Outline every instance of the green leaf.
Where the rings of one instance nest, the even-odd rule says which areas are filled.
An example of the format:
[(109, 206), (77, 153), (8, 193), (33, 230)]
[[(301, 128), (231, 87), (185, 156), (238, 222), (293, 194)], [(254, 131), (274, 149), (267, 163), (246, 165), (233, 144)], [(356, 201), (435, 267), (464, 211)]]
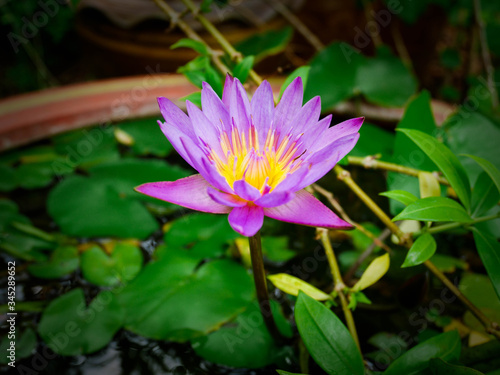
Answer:
[(400, 190), (393, 190), (391, 191), (383, 192), (378, 195), (381, 195), (390, 198), (402, 203), (407, 206), (413, 203), (419, 199), (414, 195), (406, 191)]
[[(403, 117), (396, 128), (417, 129), (431, 135), (437, 130), (431, 107), (431, 99), (430, 94), (426, 91), (422, 91), (419, 95), (414, 98), (407, 106)], [(396, 131), (392, 157), (390, 161), (397, 164), (426, 171), (436, 171), (438, 168), (430, 158), (413, 142), (405, 135)], [(406, 191), (416, 196), (420, 196), (418, 179), (413, 176), (405, 175), (394, 172), (389, 172), (387, 179), (388, 190), (401, 190)], [(400, 212), (404, 207), (401, 203), (391, 199), (390, 204), (391, 213), (394, 215)]]
[(233, 76), (239, 79), (243, 84), (247, 79), (248, 75), (253, 66), (254, 62), (254, 56), (247, 56), (233, 68)]
[[(276, 344), (270, 335), (263, 321), (258, 304), (255, 300), (245, 310), (242, 314), (238, 315), (234, 321), (209, 335), (198, 338), (192, 341), (192, 345), (197, 354), (209, 361), (228, 366), (240, 368), (261, 368), (276, 362), (281, 357), (286, 353), (286, 348), (283, 348)], [(280, 310), (279, 305), (274, 301), (270, 301), (274, 319), (279, 329), (284, 333), (286, 337), (291, 337), (292, 333), (289, 322), (285, 319)]]
[[(362, 127), (359, 131), (360, 137), (354, 148), (348, 155), (351, 156), (365, 157), (375, 155), (380, 155), (380, 160), (390, 161), (390, 156), (392, 155), (395, 138), (394, 133), (383, 129), (379, 126), (370, 123), (365, 120)], [(377, 140), (377, 142), (373, 142), (373, 138)]]
[(282, 52), (291, 39), (293, 34), (293, 27), (288, 26), (280, 30), (272, 30), (261, 33), (255, 34), (243, 41), (235, 45), (235, 48), (245, 56), (255, 56), (255, 62), (258, 62), (267, 56), (273, 55)]
[(19, 186), (26, 189), (35, 189), (44, 187), (48, 185), (52, 182), (54, 171), (50, 163), (35, 163), (31, 164), (23, 164), (15, 170), (15, 178)]
[(293, 71), (285, 80), (280, 90), (279, 96), (280, 100), (285, 90), (290, 84), (294, 80), (298, 77), (300, 76), (302, 80), (303, 84), (303, 87), (307, 87), (308, 76), (310, 70), (310, 66), (305, 65), (298, 68)]
[(35, 332), (31, 328), (27, 328), (22, 334), (16, 333), (16, 338), (11, 340), (7, 334), (2, 338), (0, 345), (0, 351), (3, 353), (0, 357), (0, 364), (6, 364), (12, 361), (8, 357), (10, 354), (8, 349), (11, 347), (10, 341), (15, 341), (15, 361), (19, 361), (20, 359), (28, 357), (32, 355), (38, 343), (37, 338)]
[(467, 263), (463, 260), (452, 256), (435, 253), (431, 258), (432, 263), (441, 271), (444, 272), (451, 273), (455, 272), (457, 268), (463, 270), (467, 270), (469, 267)]
[(490, 177), (495, 184), (497, 188), (499, 193), (500, 193), (500, 172), (497, 167), (496, 167), (489, 161), (483, 158), (477, 156), (471, 155), (464, 155), (466, 156), (470, 158), (471, 158), (478, 163), (481, 167)]
[(461, 342), (460, 337), (457, 331), (450, 331), (433, 337), (425, 341), (414, 347), (395, 360), (384, 373), (384, 375), (416, 375), (429, 368), (429, 363), (432, 358), (439, 358), (448, 361), (458, 360), (461, 350)]
[(406, 129), (396, 129), (403, 133), (419, 146), (422, 151), (436, 164), (443, 173), (467, 210), (470, 210), (470, 198), (471, 193), (470, 184), (466, 172), (456, 156), (448, 148), (433, 137), (418, 130)]
[(482, 375), (484, 374), (474, 369), (458, 365), (448, 363), (439, 358), (431, 359), (429, 367), (432, 375)]
[(423, 233), (425, 234), (420, 235), (413, 244), (408, 252), (404, 262), (401, 267), (404, 268), (418, 265), (431, 258), (434, 254), (436, 250), (437, 245), (432, 235), (428, 233)]
[(482, 172), (478, 177), (473, 189), (472, 194), (472, 217), (477, 217), (487, 212), (492, 208), (496, 206), (500, 199), (500, 194), (496, 186), (492, 180), (486, 172)]
[(295, 318), (298, 330), (303, 341), (309, 352), (319, 366), (329, 374), (342, 375), (364, 375), (364, 363), (359, 351), (352, 337), (347, 329), (337, 316), (322, 304), (304, 293), (300, 293), (295, 308)]
[(206, 263), (196, 269), (200, 259), (191, 255), (187, 251), (170, 248), (159, 260), (146, 266), (140, 274), (124, 288), (118, 297), (120, 303), (126, 310), (126, 328), (138, 334), (154, 339), (184, 342), (204, 335), (216, 329), (245, 309), (254, 296), (253, 282), (244, 268), (237, 263), (227, 260), (217, 260)]
[(318, 53), (310, 63), (310, 69), (308, 79), (308, 83), (305, 90), (304, 99), (308, 100), (317, 95), (321, 95), (321, 103), (323, 111), (354, 95), (355, 91), (356, 76), (358, 67), (361, 65), (365, 58), (346, 43), (333, 43)]
[(125, 238), (135, 238), (144, 239), (160, 227), (156, 221), (141, 203), (122, 194), (118, 189), (95, 178), (86, 178), (79, 176), (71, 176), (61, 182), (49, 193), (47, 205), (48, 212), (64, 233), (70, 235), (88, 237), (113, 236)]
[(50, 257), (49, 261), (28, 265), (28, 270), (33, 276), (46, 279), (59, 278), (70, 273), (71, 273), (77, 269), (79, 264), (78, 249), (73, 246), (60, 246), (54, 250)]
[(267, 277), (274, 285), (277, 288), (288, 294), (295, 296), (298, 296), (300, 290), (301, 291), (318, 301), (324, 301), (332, 298), (331, 296), (325, 293), (314, 286), (298, 278), (288, 274), (284, 273), (280, 273), (278, 274), (274, 274)]
[(277, 371), (279, 375), (304, 375), (306, 374), (292, 373), (287, 371), (281, 370), (275, 370)]
[(500, 243), (493, 237), (482, 231), (477, 228), (473, 227), (473, 233), (476, 246), (481, 259), (492, 282), (498, 297), (500, 298)]
[(96, 296), (91, 304), (87, 307), (82, 289), (77, 288), (53, 300), (43, 312), (38, 328), (38, 333), (51, 349), (58, 354), (72, 356), (92, 353), (105, 347), (122, 325), (124, 315), (124, 311), (117, 302), (113, 291), (103, 291)]
[(17, 184), (15, 174), (15, 170), (9, 166), (0, 164), (0, 191), (2, 192), (6, 192), (11, 191), (16, 188)]
[(415, 92), (417, 87), (417, 82), (409, 70), (404, 65), (400, 59), (393, 55), (388, 47), (384, 46), (378, 49), (376, 57), (367, 59), (359, 66), (356, 76), (356, 87), (361, 91), (368, 101), (383, 106), (392, 106), (399, 107), (404, 105)]
[(154, 155), (160, 157), (166, 157), (174, 148), (163, 134), (155, 118), (147, 118), (145, 119), (138, 119), (124, 123), (118, 125), (118, 128), (130, 136), (133, 142), (131, 146), (131, 149), (135, 155)]
[(453, 221), (466, 223), (473, 221), (463, 207), (457, 202), (449, 198), (443, 197), (430, 197), (428, 198), (420, 199), (409, 205), (399, 214), (393, 218), (393, 221), (405, 220), (412, 219), (410, 220), (431, 221)]
[(294, 251), (289, 249), (287, 236), (275, 237), (277, 236), (261, 236), (262, 244), (262, 251), (264, 256), (268, 259), (273, 262), (285, 262), (291, 259), (298, 254)]
[(352, 291), (357, 292), (363, 290), (374, 284), (388, 271), (390, 263), (390, 259), (389, 254), (385, 254), (374, 259), (369, 265), (358, 282), (353, 286)]
[(171, 46), (170, 49), (174, 49), (183, 47), (188, 48), (190, 48), (202, 55), (209, 55), (209, 52), (207, 47), (205, 43), (195, 40), (187, 38), (182, 38)]
[(83, 276), (90, 282), (99, 286), (113, 286), (119, 283), (125, 283), (133, 279), (139, 272), (142, 266), (143, 259), (140, 249), (136, 246), (125, 243), (117, 243), (109, 257), (99, 246), (94, 246), (89, 249), (84, 251), (81, 257), (81, 265)]
[(188, 95), (184, 97), (179, 99), (179, 100), (183, 101), (187, 101), (188, 100), (200, 108), (202, 107), (201, 100), (201, 91), (197, 92), (195, 92)]

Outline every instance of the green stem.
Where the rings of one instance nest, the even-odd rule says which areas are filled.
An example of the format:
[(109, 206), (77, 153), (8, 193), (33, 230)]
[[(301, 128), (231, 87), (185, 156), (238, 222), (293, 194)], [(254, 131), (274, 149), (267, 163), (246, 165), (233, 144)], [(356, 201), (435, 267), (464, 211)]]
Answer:
[(344, 315), (346, 320), (347, 326), (359, 350), (361, 351), (360, 348), (359, 340), (353, 316), (351, 311), (348, 306), (348, 302), (346, 297), (343, 292), (346, 287), (343, 281), (338, 264), (336, 259), (335, 254), (328, 235), (328, 231), (324, 229), (319, 229), (321, 232), (321, 241), (325, 250), (326, 255), (328, 260), (334, 283), (334, 290), (338, 293)]
[[(360, 157), (348, 156), (347, 161), (348, 159), (349, 164), (354, 165), (361, 166), (367, 169), (380, 169), (404, 174), (416, 177), (423, 171), (393, 163), (381, 161), (377, 160), (374, 156)], [(437, 176), (437, 181), (444, 185), (449, 185), (449, 183), (444, 177)]]
[[(498, 213), (474, 219), (472, 222), (463, 223), (459, 222), (454, 222), (433, 227), (426, 230), (427, 233), (434, 234), (439, 233), (450, 230), (465, 226), (468, 226), (483, 222), (500, 218), (500, 211)], [(423, 231), (419, 231), (414, 233), (413, 232), (413, 237), (418, 237)]]
[[(412, 243), (411, 239), (406, 236), (390, 219), (385, 213), (352, 179), (349, 173), (339, 166), (335, 166), (334, 170), (340, 180), (342, 180), (367, 206), (371, 210), (375, 213), (398, 238), (401, 244), (409, 249)], [(499, 338), (500, 338), (500, 326), (487, 317), (464, 295), (463, 295), (431, 261), (427, 260), (424, 263), (427, 268), (453, 292), (464, 304), (481, 322), (489, 332)]]
[[(190, 0), (181, 0), (191, 12), (194, 16), (203, 26), (214, 38), (219, 44), (222, 48), (230, 57), (233, 61), (240, 62), (243, 60), (243, 57), (231, 44), (204, 15), (200, 12), (198, 7)], [(249, 76), (255, 84), (259, 85), (263, 82), (261, 78), (252, 68), (249, 72)]]
[(285, 338), (281, 334), (277, 327), (273, 317), (269, 299), (262, 253), (260, 232), (257, 232), (257, 234), (249, 238), (249, 242), (254, 279), (260, 310), (265, 324), (269, 332), (276, 342), (283, 342)]

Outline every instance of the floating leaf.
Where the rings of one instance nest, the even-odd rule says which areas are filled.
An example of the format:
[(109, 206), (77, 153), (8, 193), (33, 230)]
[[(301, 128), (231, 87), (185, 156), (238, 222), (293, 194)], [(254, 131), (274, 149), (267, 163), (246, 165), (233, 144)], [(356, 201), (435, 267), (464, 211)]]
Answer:
[(472, 221), (472, 220), (463, 207), (458, 203), (450, 198), (442, 197), (430, 197), (428, 198), (420, 199), (409, 205), (399, 214), (392, 221), (396, 221), (408, 219), (424, 221), (453, 221), (466, 223)]
[(374, 284), (388, 271), (390, 263), (390, 259), (389, 254), (385, 254), (374, 259), (369, 265), (358, 282), (353, 286), (352, 290), (356, 292), (357, 291), (361, 291)]
[(129, 137), (132, 142), (130, 146), (135, 155), (153, 155), (161, 157), (167, 156), (174, 148), (163, 134), (155, 118), (147, 118), (145, 119), (137, 119), (130, 122), (122, 123), (117, 126), (117, 130), (121, 130)]
[[(287, 352), (286, 348), (283, 348), (276, 344), (270, 335), (263, 321), (258, 302), (253, 301), (242, 314), (238, 315), (233, 322), (206, 336), (198, 338), (192, 341), (192, 345), (198, 355), (212, 362), (228, 366), (242, 368), (260, 368), (274, 363)], [(291, 337), (292, 333), (290, 325), (283, 316), (278, 305), (275, 301), (271, 301), (271, 305), (274, 319), (278, 327), (286, 337)]]
[(152, 216), (140, 202), (123, 196), (117, 189), (97, 179), (87, 178), (79, 176), (71, 176), (64, 180), (53, 189), (49, 194), (47, 206), (49, 214), (52, 216), (63, 232), (70, 235), (87, 237), (114, 236), (125, 238), (145, 238), (158, 229), (158, 224)]
[(3, 192), (7, 192), (12, 190), (16, 188), (17, 184), (15, 174), (15, 170), (11, 167), (7, 165), (4, 165), (0, 164), (0, 191)]
[(378, 195), (382, 195), (395, 200), (402, 203), (407, 206), (408, 205), (418, 200), (418, 198), (414, 195), (406, 191), (400, 190), (393, 190), (391, 191), (383, 192)]
[(45, 262), (35, 263), (28, 266), (28, 270), (33, 276), (46, 279), (59, 278), (76, 270), (79, 264), (78, 249), (73, 246), (60, 246), (53, 251), (49, 260)]
[(337, 316), (322, 304), (312, 298), (301, 292), (299, 295), (295, 308), (295, 320), (301, 337), (309, 352), (319, 366), (329, 374), (334, 375), (364, 375), (364, 367), (363, 360), (357, 347), (352, 337), (347, 329)]
[(418, 237), (409, 250), (404, 262), (402, 268), (414, 266), (418, 265), (431, 258), (434, 254), (436, 250), (437, 245), (432, 235), (428, 233), (424, 233)]
[(454, 361), (458, 360), (461, 350), (461, 341), (458, 332), (454, 330), (449, 332), (443, 333), (433, 337), (419, 344), (408, 351), (394, 361), (384, 373), (384, 375), (416, 375), (429, 368), (430, 359), (439, 358), (448, 361)]
[(18, 185), (23, 188), (28, 189), (33, 189), (45, 187), (51, 183), (54, 175), (54, 170), (50, 163), (34, 163), (32, 164), (23, 164), (15, 170), (15, 178)]
[[(0, 351), (3, 353), (0, 357), (0, 364), (7, 364), (10, 362), (15, 362), (32, 355), (38, 343), (37, 338), (35, 332), (31, 328), (27, 328), (24, 332), (20, 333), (16, 332), (16, 336), (15, 339), (9, 338), (9, 334), (5, 334), (0, 343)], [(15, 360), (13, 361), (9, 358), (10, 354), (11, 341), (14, 341)]]
[(96, 285), (103, 286), (112, 286), (120, 283), (124, 283), (133, 279), (139, 272), (142, 266), (143, 259), (140, 249), (136, 246), (125, 243), (117, 243), (114, 247), (109, 257), (99, 246), (94, 246), (84, 251), (81, 257), (81, 265), (83, 276), (90, 282)]
[(123, 322), (124, 314), (112, 291), (103, 291), (96, 296), (91, 304), (87, 307), (82, 289), (77, 288), (53, 300), (44, 311), (38, 326), (38, 333), (51, 349), (58, 354), (72, 356), (92, 353), (106, 346), (120, 328)]
[(244, 268), (237, 263), (227, 260), (217, 260), (206, 263), (196, 270), (199, 260), (188, 252), (170, 248), (159, 260), (146, 266), (136, 278), (124, 288), (118, 297), (121, 304), (126, 310), (126, 328), (136, 333), (153, 339), (179, 341), (183, 342), (206, 334), (216, 329), (245, 309), (254, 296), (253, 282)]
[(294, 296), (298, 296), (300, 290), (301, 291), (318, 301), (324, 301), (332, 298), (327, 294), (310, 284), (298, 278), (288, 274), (284, 273), (278, 273), (280, 274), (269, 275), (268, 278), (276, 287), (286, 293)]

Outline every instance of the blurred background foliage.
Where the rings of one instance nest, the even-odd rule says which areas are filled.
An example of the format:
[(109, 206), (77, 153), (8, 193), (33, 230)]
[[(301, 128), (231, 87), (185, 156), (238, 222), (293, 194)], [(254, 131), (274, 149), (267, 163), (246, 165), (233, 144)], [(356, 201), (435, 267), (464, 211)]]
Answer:
[[(333, 335), (350, 337), (341, 321), (309, 297), (287, 294), (272, 281), (273, 313), (280, 329), (289, 339), (288, 346), (276, 345), (258, 317), (247, 242), (230, 229), (226, 217), (196, 213), (136, 193), (132, 188), (145, 182), (174, 180), (194, 173), (174, 151), (157, 126), (159, 114), (59, 134), (0, 154), (0, 241), (3, 284), (7, 281), (6, 262), (16, 261), (17, 359), (18, 370), (49, 374), (149, 373), (162, 374), (269, 374), (278, 369), (315, 374), (329, 373), (327, 359), (316, 356), (310, 345), (320, 346), (321, 329), (307, 325), (315, 315), (330, 321)], [(201, 82), (208, 82), (220, 96), (225, 78), (213, 58), (214, 50), (222, 63), (251, 90), (255, 72), (272, 82), (278, 95), (298, 75), (305, 81), (305, 100), (321, 95), (323, 115), (334, 114), (333, 124), (354, 116), (366, 116), (359, 142), (346, 161), (353, 177), (386, 212), (399, 215), (409, 202), (380, 192), (401, 190), (424, 199), (422, 182), (414, 176), (362, 168), (368, 160), (394, 163), (428, 172), (445, 171), (404, 134), (393, 129), (415, 129), (432, 136), (457, 156), (472, 187), (472, 218), (499, 214), (497, 181), (465, 153), (478, 156), (499, 167), (500, 114), (498, 104), (500, 73), (500, 1), (430, 0), (285, 1), (280, 3), (300, 20), (290, 24), (275, 1), (203, 0), (200, 10), (241, 54), (240, 60), (220, 51), (216, 39), (205, 30), (179, 0), (167, 2), (207, 44), (186, 37), (152, 0), (109, 1), (3, 0), (0, 6), (2, 38), (1, 97), (77, 83), (151, 73), (183, 74), (193, 91), (186, 99), (200, 105)], [(366, 373), (380, 373), (392, 363), (386, 374), (499, 374), (498, 343), (469, 311), (459, 303), (421, 263), (430, 258), (490, 320), (500, 321), (498, 219), (477, 224), (474, 234), (460, 227), (433, 236), (434, 245), (420, 251), (411, 268), (401, 268), (408, 252), (392, 241), (386, 228), (332, 173), (318, 183), (334, 194), (352, 219), (392, 248), (389, 270), (379, 282), (352, 296)], [(333, 284), (324, 253), (313, 229), (265, 219), (263, 230), (263, 250), (268, 273), (294, 275), (330, 296)], [(346, 284), (352, 287), (383, 251), (364, 230), (330, 232)], [(360, 369), (356, 346), (348, 342), (341, 346), (354, 365), (352, 374)], [(2, 317), (2, 354), (8, 348), (7, 325)], [(341, 308), (328, 299), (325, 305), (341, 317)], [(2, 314), (8, 310), (6, 290), (2, 290)], [(446, 197), (451, 189), (442, 185), (436, 195)], [(422, 230), (416, 221), (408, 232)], [(312, 35), (297, 31), (304, 24)], [(434, 359), (421, 353), (432, 351)], [(337, 348), (330, 343), (325, 352)]]

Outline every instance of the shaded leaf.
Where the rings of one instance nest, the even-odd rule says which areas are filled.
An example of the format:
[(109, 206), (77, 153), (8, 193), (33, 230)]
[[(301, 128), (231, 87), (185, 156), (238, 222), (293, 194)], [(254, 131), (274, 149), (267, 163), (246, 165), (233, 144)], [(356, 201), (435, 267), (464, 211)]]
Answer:
[(129, 135), (132, 141), (131, 150), (137, 155), (150, 155), (150, 154), (161, 157), (165, 157), (174, 149), (168, 140), (163, 134), (155, 118), (148, 118), (146, 119), (137, 119), (130, 122), (122, 123), (117, 126), (118, 129)]
[(465, 155), (477, 162), (482, 168), (490, 177), (495, 184), (500, 194), (500, 172), (497, 167), (496, 167), (489, 161), (483, 158), (477, 156), (471, 155)]
[(364, 375), (364, 366), (362, 358), (358, 349), (348, 330), (336, 315), (322, 304), (312, 298), (301, 292), (299, 295), (295, 308), (295, 320), (301, 337), (309, 352), (319, 366), (329, 374), (342, 375)]
[(500, 243), (493, 237), (473, 226), (473, 233), (476, 246), (481, 259), (492, 282), (498, 297), (500, 298)]
[(430, 366), (431, 374), (436, 375), (484, 375), (481, 372), (474, 369), (449, 363), (439, 358), (435, 358), (430, 360)]
[(436, 250), (437, 245), (432, 235), (428, 233), (423, 233), (425, 234), (420, 235), (413, 244), (408, 252), (404, 262), (402, 268), (414, 266), (420, 264), (429, 259), (433, 256)]
[(478, 177), (473, 189), (472, 194), (472, 216), (476, 217), (485, 213), (492, 208), (496, 206), (500, 199), (500, 194), (497, 187), (486, 172), (482, 172)]
[(53, 251), (50, 257), (49, 261), (32, 264), (28, 266), (28, 271), (34, 276), (41, 278), (51, 279), (52, 278), (59, 278), (76, 270), (79, 264), (78, 249), (73, 246), (60, 246)]
[(280, 90), (279, 97), (281, 100), (281, 97), (286, 89), (293, 80), (300, 76), (302, 80), (303, 86), (304, 88), (307, 87), (308, 78), (310, 69), (310, 66), (305, 65), (297, 68), (287, 77), (282, 85)]
[(262, 60), (265, 56), (273, 55), (283, 51), (291, 39), (293, 34), (293, 27), (288, 26), (280, 30), (272, 30), (261, 33), (254, 34), (247, 39), (235, 45), (235, 48), (245, 56), (255, 56), (255, 62)]
[(242, 83), (246, 82), (248, 76), (251, 69), (252, 69), (254, 62), (254, 56), (247, 56), (233, 68), (233, 75), (234, 77), (239, 79)]
[(183, 38), (178, 41), (172, 45), (171, 44), (170, 49), (174, 49), (183, 47), (188, 48), (190, 48), (202, 55), (208, 55), (209, 53), (207, 46), (202, 42), (195, 40), (187, 38)]

